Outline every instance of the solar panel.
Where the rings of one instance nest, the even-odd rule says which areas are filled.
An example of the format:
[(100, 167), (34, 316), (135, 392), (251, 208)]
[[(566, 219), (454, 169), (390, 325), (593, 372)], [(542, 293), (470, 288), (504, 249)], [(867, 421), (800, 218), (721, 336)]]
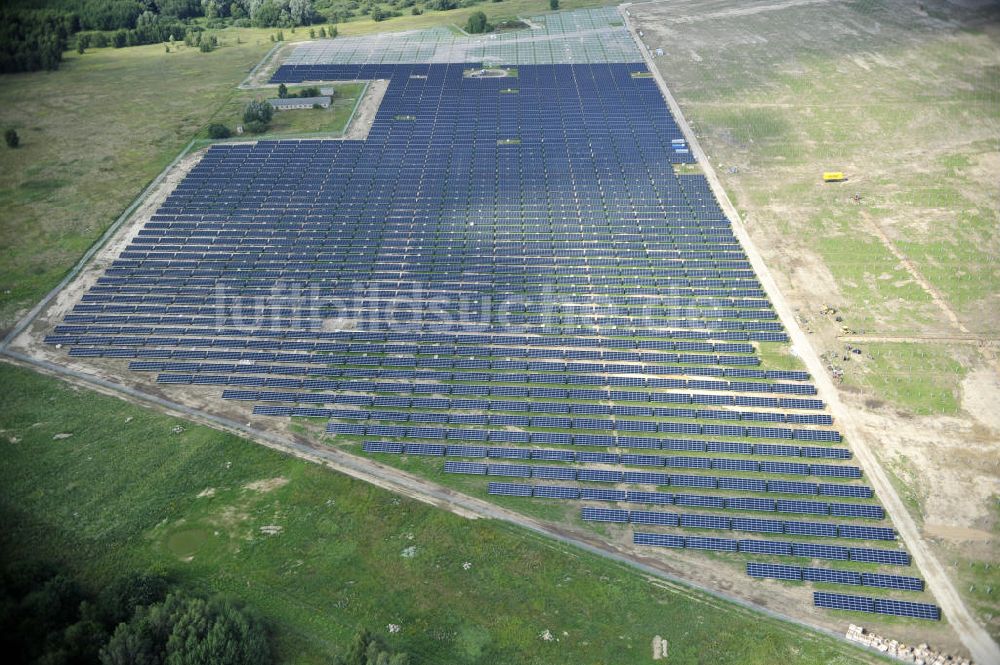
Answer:
[(780, 520), (772, 520), (749, 518), (733, 518), (731, 521), (731, 527), (733, 530), (753, 532), (772, 533), (784, 533), (784, 522)]
[(622, 479), (622, 472), (591, 469), (580, 469), (577, 474), (577, 479), (581, 481), (600, 482), (606, 482), (619, 483)]
[(562, 467), (550, 467), (536, 466), (532, 468), (532, 477), (553, 480), (577, 480), (577, 472), (575, 469)]
[(626, 523), (629, 521), (629, 512), (625, 510), (617, 510), (587, 507), (581, 508), (581, 516), (584, 521), (596, 521), (603, 522)]
[(737, 540), (714, 538), (691, 537), (684, 537), (684, 546), (688, 549), (702, 549), (718, 551), (738, 551)]
[(669, 534), (659, 534), (635, 532), (633, 536), (633, 542), (637, 545), (648, 545), (661, 547), (678, 548), (685, 548), (685, 540), (683, 537)]
[(636, 524), (643, 524), (669, 526), (679, 526), (679, 518), (678, 514), (646, 511), (631, 511), (629, 514), (629, 521)]
[(792, 535), (799, 535), (821, 537), (838, 537), (838, 527), (834, 524), (806, 522), (792, 521), (785, 521), (785, 533)]
[(900, 550), (884, 550), (864, 548), (850, 548), (850, 560), (855, 561), (895, 565), (910, 565), (910, 556), (907, 552)]
[(881, 506), (862, 504), (835, 504), (829, 504), (830, 515), (838, 517), (853, 517), (875, 519), (881, 519), (885, 517), (884, 510)]
[(481, 463), (459, 462), (447, 461), (444, 466), (444, 471), (448, 473), (478, 475), (487, 475), (487, 465)]
[(369, 441), (364, 442), (362, 447), (365, 452), (400, 454), (404, 452), (404, 445), (400, 443)]
[(487, 448), (478, 446), (460, 446), (450, 445), (446, 447), (446, 456), (471, 457), (487, 457)]
[(695, 528), (724, 529), (728, 530), (730, 527), (730, 519), (726, 517), (703, 515), (681, 514), (680, 525), (684, 527)]
[(885, 527), (878, 527), (847, 525), (839, 525), (839, 536), (843, 538), (848, 538), (868, 540), (895, 540), (896, 536), (894, 529)]
[(814, 606), (819, 607), (833, 609), (874, 613), (875, 611), (875, 603), (871, 598), (824, 592), (814, 592)]
[(502, 483), (490, 482), (488, 485), (488, 494), (494, 495), (528, 497), (532, 497), (532, 486), (507, 483)]
[(580, 495), (579, 489), (574, 487), (552, 486), (534, 486), (533, 497), (565, 499), (578, 499)]
[(779, 500), (775, 503), (777, 512), (788, 513), (801, 513), (821, 515), (825, 515), (830, 514), (830, 504), (806, 501)]
[(886, 615), (910, 617), (938, 621), (941, 619), (940, 607), (930, 604), (876, 598), (873, 600), (875, 613)]
[(616, 501), (626, 501), (626, 492), (623, 490), (615, 490), (591, 488), (580, 488), (580, 499), (585, 500)]
[(446, 451), (446, 447), (443, 445), (430, 444), (412, 443), (405, 444), (405, 453), (409, 455), (432, 456), (443, 456)]
[(681, 505), (693, 507), (714, 508), (725, 508), (725, 500), (721, 497), (695, 495), (675, 494), (673, 498), (676, 505)]
[(674, 495), (668, 493), (631, 491), (626, 491), (626, 501), (633, 503), (640, 503), (662, 505), (671, 505), (674, 501)]
[(920, 578), (882, 574), (868, 573), (862, 573), (860, 583), (865, 586), (904, 590), (919, 591), (923, 591), (925, 587), (924, 581)]
[(822, 545), (803, 543), (795, 543), (792, 547), (792, 554), (796, 556), (821, 559), (842, 560), (849, 560), (849, 548), (829, 545)]
[(627, 471), (622, 474), (622, 482), (639, 484), (660, 485), (669, 485), (669, 478), (667, 474), (654, 473), (648, 472), (629, 472)]
[(850, 571), (816, 568), (802, 568), (802, 580), (807, 581), (826, 583), (857, 585), (861, 585), (862, 581), (861, 574), (854, 571)]
[(752, 562), (747, 562), (746, 567), (747, 575), (756, 578), (769, 578), (798, 581), (802, 581), (802, 571), (799, 567), (786, 565), (764, 563)]
[(527, 465), (491, 464), (487, 468), (487, 473), (492, 476), (505, 476), (528, 477), (532, 477), (532, 467)]

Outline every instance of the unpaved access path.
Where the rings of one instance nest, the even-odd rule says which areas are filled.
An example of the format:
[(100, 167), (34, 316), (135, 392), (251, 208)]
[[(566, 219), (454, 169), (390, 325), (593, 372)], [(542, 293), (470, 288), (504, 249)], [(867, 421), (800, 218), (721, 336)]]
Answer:
[(826, 401), (832, 414), (838, 421), (866, 475), (917, 565), (924, 575), (927, 586), (939, 604), (943, 613), (976, 662), (983, 665), (1000, 663), (1000, 649), (983, 627), (976, 622), (939, 561), (922, 538), (920, 531), (877, 459), (853, 411), (845, 406), (810, 339), (799, 326), (793, 309), (778, 288), (776, 282), (748, 233), (739, 214), (728, 197), (714, 170), (650, 54), (644, 47), (630, 16), (624, 10), (629, 5), (621, 5), (623, 18), (693, 152), (721, 206), (732, 223), (733, 230), (742, 245), (753, 268), (814, 381), (820, 397)]

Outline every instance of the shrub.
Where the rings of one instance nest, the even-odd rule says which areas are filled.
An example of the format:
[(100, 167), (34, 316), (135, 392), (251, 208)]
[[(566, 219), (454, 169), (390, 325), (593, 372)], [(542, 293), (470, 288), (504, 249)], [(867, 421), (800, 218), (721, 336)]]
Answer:
[(491, 31), (493, 27), (487, 22), (487, 18), (484, 12), (480, 11), (470, 14), (466, 27), (466, 31), (471, 34), (479, 34)]
[(254, 121), (246, 122), (244, 126), (245, 131), (252, 134), (260, 134), (265, 132), (268, 128), (268, 124), (255, 119)]
[(10, 148), (16, 148), (19, 146), (20, 142), (19, 136), (16, 130), (12, 128), (10, 128), (5, 131), (4, 136), (6, 144)]
[(208, 133), (211, 139), (224, 139), (230, 137), (231, 133), (228, 127), (220, 123), (209, 124)]

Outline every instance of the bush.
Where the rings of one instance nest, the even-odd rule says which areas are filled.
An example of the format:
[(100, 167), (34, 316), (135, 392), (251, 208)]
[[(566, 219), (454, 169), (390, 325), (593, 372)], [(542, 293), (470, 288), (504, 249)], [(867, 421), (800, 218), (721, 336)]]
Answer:
[(559, 8), (559, 0), (549, 0), (549, 5), (551, 10), (558, 10)]
[(208, 130), (209, 137), (213, 139), (224, 139), (230, 137), (231, 133), (228, 127), (219, 123), (214, 123), (209, 125)]
[(258, 120), (254, 120), (244, 124), (244, 130), (249, 133), (254, 134), (260, 134), (265, 132), (268, 128), (268, 123), (265, 123)]
[(5, 131), (4, 136), (6, 144), (10, 148), (16, 148), (19, 146), (20, 142), (19, 136), (16, 130), (12, 128), (10, 128)]
[(266, 126), (271, 120), (273, 116), (273, 107), (266, 102), (258, 100), (253, 100), (247, 104), (244, 111), (243, 118), (244, 123), (260, 122)]
[(471, 34), (481, 34), (492, 30), (492, 26), (487, 22), (487, 18), (484, 12), (480, 11), (470, 14), (466, 27), (466, 31)]

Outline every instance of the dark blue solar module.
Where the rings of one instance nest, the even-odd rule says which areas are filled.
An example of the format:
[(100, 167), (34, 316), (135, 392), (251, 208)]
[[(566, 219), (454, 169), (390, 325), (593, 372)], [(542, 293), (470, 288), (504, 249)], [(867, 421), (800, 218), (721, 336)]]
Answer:
[(820, 592), (814, 592), (814, 604), (818, 607), (899, 616), (918, 618), (938, 621), (941, 617), (940, 608), (936, 605), (903, 601)]
[(925, 587), (924, 581), (920, 578), (883, 574), (861, 573), (861, 583), (865, 586), (904, 590), (923, 591)]
[(614, 522), (621, 523), (627, 523), (629, 520), (629, 512), (625, 510), (620, 510), (586, 507), (581, 508), (581, 518), (585, 521)]
[(746, 571), (748, 576), (759, 578), (769, 578), (798, 581), (802, 581), (802, 569), (796, 566), (751, 562), (747, 562), (746, 567)]
[(861, 585), (862, 581), (861, 574), (857, 572), (822, 568), (802, 568), (802, 580), (807, 581), (840, 584)]
[(661, 547), (678, 548), (685, 548), (685, 538), (678, 535), (635, 532), (633, 536), (633, 543), (639, 545), (649, 545)]
[(629, 521), (636, 524), (646, 524), (668, 526), (678, 526), (680, 517), (676, 514), (672, 513), (645, 511), (631, 511), (629, 515)]
[(814, 606), (833, 609), (866, 612), (871, 613), (875, 613), (875, 604), (872, 598), (863, 597), (832, 593), (822, 592), (814, 592)]
[(481, 463), (459, 462), (449, 461), (445, 463), (444, 469), (446, 473), (466, 474), (477, 475), (487, 475), (487, 465)]
[(895, 565), (901, 565), (905, 566), (910, 564), (910, 556), (907, 552), (900, 550), (885, 550), (862, 548), (850, 548), (850, 559), (855, 561)]
[(874, 612), (880, 614), (918, 618), (938, 621), (941, 617), (940, 607), (931, 604), (876, 598), (874, 600)]

